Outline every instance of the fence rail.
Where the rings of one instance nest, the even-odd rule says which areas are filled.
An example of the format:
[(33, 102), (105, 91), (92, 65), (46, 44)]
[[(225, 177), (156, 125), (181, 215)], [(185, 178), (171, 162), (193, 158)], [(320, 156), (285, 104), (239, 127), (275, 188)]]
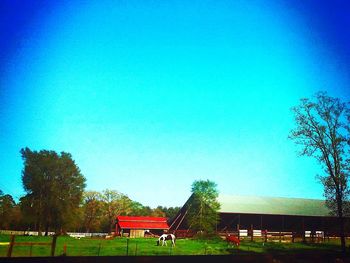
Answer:
[[(1, 249), (0, 262), (2, 257), (9, 256), (21, 257), (26, 256), (46, 256), (53, 255), (81, 256), (83, 255), (88, 256), (127, 255), (131, 256), (148, 255), (171, 255), (175, 254), (182, 255), (181, 252), (189, 253), (188, 247), (191, 242), (197, 242), (197, 239), (185, 239), (179, 240), (174, 249), (168, 242), (168, 247), (160, 247), (156, 248), (156, 239), (145, 239), (115, 238), (114, 240), (100, 239), (94, 239), (88, 238), (85, 240), (77, 240), (67, 237), (57, 237), (57, 247), (53, 240), (54, 237), (19, 237), (19, 236), (9, 242), (2, 242), (0, 245), (4, 245)], [(298, 238), (293, 232), (279, 232), (267, 231), (266, 236), (264, 231), (262, 231), (262, 236), (253, 236), (255, 242), (251, 242), (250, 236), (244, 237), (240, 237), (245, 248), (250, 246), (254, 247), (258, 246), (263, 248), (266, 242), (293, 242), (291, 237)], [(227, 243), (216, 240), (213, 246), (209, 241), (204, 243), (199, 240), (200, 244), (196, 244), (196, 250), (192, 253), (205, 255), (222, 251), (228, 248)], [(299, 243), (302, 240), (299, 232), (298, 239), (294, 241)], [(225, 238), (226, 232), (222, 232), (223, 238)], [(3, 241), (9, 240), (7, 236)], [(312, 242), (310, 237), (307, 242)], [(217, 245), (220, 250), (215, 250)], [(235, 236), (239, 233), (235, 231)], [(290, 246), (296, 248), (291, 243)], [(37, 242), (29, 242), (31, 241), (39, 241)], [(315, 243), (318, 240), (314, 239)]]
[[(273, 242), (277, 241), (282, 242), (293, 242), (297, 241), (310, 242), (322, 242), (326, 240), (329, 240), (330, 236), (323, 231), (305, 231), (301, 233), (284, 231), (274, 231), (246, 229), (240, 229), (236, 231), (232, 231), (218, 232), (219, 236), (224, 238), (228, 235), (236, 236), (243, 240), (246, 239), (250, 239), (251, 241), (256, 240), (262, 240), (265, 242), (271, 241)], [(350, 235), (345, 235), (348, 236)]]
[[(39, 236), (39, 232), (37, 231), (25, 231), (7, 230), (0, 230), (0, 234), (7, 235), (22, 235), (35, 236)], [(103, 237), (108, 235), (108, 233), (92, 233), (74, 232), (67, 232), (68, 235), (74, 237)], [(49, 233), (48, 231), (48, 235), (51, 236), (55, 235), (55, 232), (50, 231)]]
[(52, 242), (15, 242), (15, 235), (11, 235), (10, 242), (8, 242), (8, 246), (7, 257), (11, 257), (12, 255), (14, 245), (15, 246), (29, 246), (30, 248), (30, 257), (32, 253), (32, 247), (35, 246), (51, 246), (51, 251), (50, 255), (53, 256), (55, 255), (55, 250), (56, 246), (57, 236), (53, 236), (52, 238)]
[(178, 230), (174, 231), (175, 236), (178, 238), (192, 238), (195, 234), (195, 232), (190, 230)]

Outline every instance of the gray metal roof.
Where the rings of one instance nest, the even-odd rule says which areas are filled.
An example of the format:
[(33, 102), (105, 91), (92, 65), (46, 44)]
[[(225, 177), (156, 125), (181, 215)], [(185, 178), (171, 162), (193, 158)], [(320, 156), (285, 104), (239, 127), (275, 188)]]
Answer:
[(242, 213), (265, 214), (293, 215), (312, 216), (330, 216), (330, 210), (326, 206), (324, 200), (294, 198), (267, 197), (247, 196), (227, 195), (219, 194), (218, 200), (221, 205), (219, 212), (224, 213)]

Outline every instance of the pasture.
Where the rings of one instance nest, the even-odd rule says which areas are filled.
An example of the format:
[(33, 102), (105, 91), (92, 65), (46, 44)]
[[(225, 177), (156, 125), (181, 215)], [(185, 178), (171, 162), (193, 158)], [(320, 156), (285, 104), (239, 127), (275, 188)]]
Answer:
[[(328, 242), (311, 244), (312, 243), (302, 243), (298, 242), (292, 243), (284, 243), (274, 242), (264, 243), (260, 241), (253, 241), (243, 240), (239, 248), (230, 246), (223, 240), (219, 238), (209, 239), (177, 239), (175, 247), (171, 247), (168, 240), (168, 246), (156, 246), (156, 238), (117, 238), (109, 240), (90, 238), (85, 238), (77, 239), (67, 236), (61, 236), (57, 238), (57, 243), (55, 252), (55, 256), (59, 256), (63, 255), (65, 250), (67, 256), (149, 256), (198, 255), (237, 255), (260, 254), (283, 254), (306, 253), (310, 252), (317, 253), (338, 253), (340, 250), (339, 241), (333, 240)], [(31, 256), (35, 257), (42, 256), (50, 256), (50, 246), (13, 246), (12, 257), (26, 257)], [(27, 244), (31, 242), (51, 242), (52, 237), (22, 236), (16, 236), (15, 242), (26, 242)], [(8, 246), (3, 242), (9, 242), (10, 236), (4, 235), (0, 235), (0, 257), (6, 257)]]

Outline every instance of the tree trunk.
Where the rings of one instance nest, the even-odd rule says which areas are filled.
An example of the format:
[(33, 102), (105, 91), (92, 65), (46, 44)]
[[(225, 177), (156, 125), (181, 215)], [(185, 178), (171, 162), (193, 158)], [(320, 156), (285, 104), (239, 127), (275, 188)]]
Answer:
[(40, 193), (39, 206), (37, 211), (38, 225), (38, 235), (41, 236), (42, 236), (42, 223), (43, 225), (42, 218), (42, 214), (41, 210), (42, 212), (41, 205), (41, 195)]
[(341, 247), (342, 253), (345, 253), (346, 251), (346, 245), (345, 234), (344, 229), (345, 231), (344, 224), (344, 217), (341, 215), (339, 218), (340, 223), (339, 225), (340, 235), (341, 243)]
[(39, 219), (37, 223), (38, 236), (42, 236), (42, 231), (41, 227), (42, 227), (40, 219)]
[(45, 236), (48, 236), (49, 225), (50, 224), (46, 223), (45, 230)]
[(111, 221), (110, 226), (109, 233), (113, 232), (115, 228), (115, 224), (114, 221), (115, 220)]
[(337, 199), (337, 205), (338, 213), (339, 223), (339, 227), (341, 243), (341, 249), (342, 253), (345, 253), (346, 251), (345, 235), (344, 231), (345, 231), (344, 223), (343, 208), (343, 204), (342, 199), (338, 194)]

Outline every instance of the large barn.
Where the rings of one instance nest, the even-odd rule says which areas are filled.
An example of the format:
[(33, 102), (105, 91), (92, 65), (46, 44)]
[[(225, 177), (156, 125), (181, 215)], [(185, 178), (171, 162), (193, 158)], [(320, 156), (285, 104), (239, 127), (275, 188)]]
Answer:
[(116, 221), (116, 230), (115, 234), (118, 236), (140, 237), (144, 237), (146, 233), (161, 234), (165, 231), (169, 231), (169, 226), (167, 222), (167, 218), (161, 217), (156, 217), (134, 216), (117, 216)]
[[(337, 218), (331, 215), (323, 200), (292, 198), (260, 197), (252, 196), (223, 195), (219, 195), (218, 200), (221, 206), (219, 213), (220, 220), (217, 226), (217, 232), (248, 230), (289, 231), (301, 236), (305, 236), (305, 233), (322, 233), (322, 235), (339, 236), (338, 228), (339, 222)], [(189, 226), (186, 217), (191, 205), (192, 195), (171, 222), (171, 226), (170, 230), (174, 231), (183, 230), (188, 230)], [(349, 232), (350, 228), (350, 218), (346, 218), (346, 231)]]

